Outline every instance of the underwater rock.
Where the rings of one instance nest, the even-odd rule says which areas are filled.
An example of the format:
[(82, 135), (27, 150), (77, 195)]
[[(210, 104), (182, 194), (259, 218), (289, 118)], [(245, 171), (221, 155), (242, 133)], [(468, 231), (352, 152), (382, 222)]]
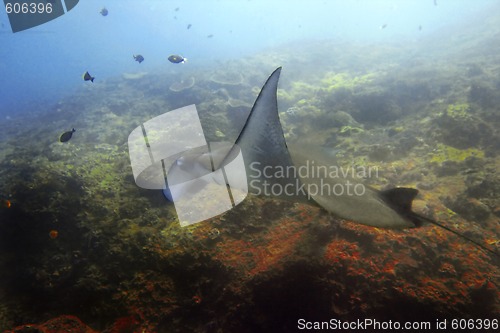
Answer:
[(169, 90), (176, 92), (178, 92), (189, 89), (193, 87), (195, 83), (195, 81), (194, 77), (190, 77), (187, 79), (179, 81), (181, 82), (176, 82), (170, 85)]
[(440, 177), (456, 175), (461, 170), (461, 166), (458, 162), (452, 161), (444, 161), (442, 164), (435, 169), (436, 176)]
[(469, 64), (466, 70), (466, 74), (470, 77), (476, 76), (484, 74), (482, 67), (475, 63), (470, 63), (472, 64)]
[(417, 188), (421, 190), (430, 190), (434, 188), (435, 186), (435, 184), (434, 183), (426, 182), (418, 182), (416, 185)]
[(417, 181), (421, 181), (423, 177), (422, 173), (417, 169), (413, 169), (415, 170), (409, 170), (409, 171), (402, 174), (399, 179), (399, 182), (404, 183), (412, 183)]
[(336, 126), (340, 128), (345, 126), (356, 127), (361, 127), (361, 125), (348, 113), (344, 111), (338, 111), (333, 114), (332, 120), (334, 121), (334, 122)]
[(404, 131), (404, 127), (400, 126), (396, 127), (392, 127), (387, 130), (387, 133), (389, 137), (391, 137), (400, 133)]
[(438, 176), (447, 176), (456, 174), (461, 171), (468, 168), (476, 168), (482, 165), (484, 157), (484, 152), (480, 150), (472, 148), (466, 149), (459, 149), (449, 146), (441, 144), (438, 144), (432, 153), (432, 157), (430, 159), (430, 163), (433, 164), (437, 163), (436, 174)]
[(209, 80), (212, 82), (223, 85), (239, 85), (243, 83), (243, 77), (241, 73), (237, 72), (227, 71), (223, 71), (221, 70), (216, 72), (211, 76)]
[(465, 181), (465, 185), (467, 186), (466, 192), (470, 197), (479, 198), (489, 198), (494, 200), (498, 200), (498, 193), (500, 193), (500, 180), (493, 175), (489, 174), (485, 174), (482, 172), (472, 172), (466, 175)]
[(471, 85), (468, 96), (469, 101), (477, 104), (483, 108), (488, 108), (493, 107), (499, 103), (500, 99), (496, 90), (482, 83), (475, 83)]
[(500, 217), (500, 206), (495, 207), (492, 211), (492, 212), (495, 216)]
[(375, 161), (387, 161), (391, 159), (393, 155), (393, 153), (392, 155), (393, 147), (389, 145), (387, 145), (376, 144), (368, 147), (367, 146), (368, 152), (368, 156), (370, 160)]
[(356, 109), (351, 113), (356, 120), (361, 123), (369, 123), (384, 124), (399, 119), (402, 115), (401, 107), (398, 106), (389, 93), (383, 92), (372, 93), (370, 92), (365, 92), (360, 94), (354, 95), (352, 99)]
[(364, 131), (363, 129), (359, 127), (355, 127), (347, 125), (348, 126), (342, 126), (339, 131), (339, 135), (345, 136), (349, 136), (353, 134), (358, 134), (363, 132)]
[(397, 148), (398, 152), (402, 155), (406, 155), (411, 149), (421, 144), (422, 144), (422, 140), (420, 140), (413, 135), (409, 134), (407, 135), (402, 135), (400, 139), (398, 136), (398, 144)]
[(466, 167), (481, 166), (479, 161), (483, 160), (485, 156), (484, 152), (478, 149), (471, 148), (467, 149), (459, 149), (449, 146), (441, 144), (437, 144), (436, 148), (432, 152), (433, 157), (429, 160), (432, 162), (441, 163), (445, 161), (451, 161), (459, 163), (465, 163)]
[(490, 208), (482, 202), (476, 199), (471, 198), (467, 198), (465, 194), (461, 194), (456, 200), (452, 201), (445, 202), (446, 206), (447, 206), (452, 210), (458, 213), (468, 219), (474, 221), (479, 221), (487, 219), (490, 216), (491, 212)]
[(489, 125), (477, 116), (469, 104), (465, 103), (461, 104), (449, 104), (446, 111), (442, 112), (435, 122), (439, 127), (438, 133), (443, 143), (450, 146), (460, 149), (475, 147), (482, 142), (486, 142), (492, 138), (492, 130)]
[(58, 142), (52, 142), (54, 143), (50, 144), (49, 148), (44, 150), (45, 155), (49, 161), (68, 160), (72, 158), (77, 154), (78, 148)]

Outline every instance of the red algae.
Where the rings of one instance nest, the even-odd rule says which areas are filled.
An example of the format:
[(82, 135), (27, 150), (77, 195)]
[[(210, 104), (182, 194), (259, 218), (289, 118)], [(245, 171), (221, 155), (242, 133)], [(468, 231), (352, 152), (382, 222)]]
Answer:
[(340, 240), (335, 240), (328, 244), (325, 252), (324, 257), (330, 262), (337, 263), (344, 262), (355, 261), (359, 260), (360, 256), (359, 248), (356, 243), (352, 243), (342, 239), (338, 239)]
[(59, 333), (63, 332), (80, 333), (96, 333), (98, 332), (84, 324), (81, 320), (74, 316), (68, 315), (64, 315), (52, 319), (45, 322), (41, 324), (26, 324), (15, 328), (9, 331), (8, 329), (5, 333), (19, 333), (28, 332), (51, 333)]
[(225, 265), (232, 267), (241, 272), (245, 275), (251, 277), (264, 271), (274, 268), (286, 257), (292, 254), (303, 234), (303, 231), (298, 231), (301, 225), (288, 219), (284, 219), (268, 230), (268, 232), (260, 239), (252, 241), (238, 240), (231, 240), (227, 239), (217, 244), (215, 258), (220, 261)]
[(115, 321), (111, 328), (106, 331), (106, 333), (135, 333), (139, 323), (138, 323), (137, 319), (133, 316), (129, 316), (125, 317), (121, 317), (115, 320)]

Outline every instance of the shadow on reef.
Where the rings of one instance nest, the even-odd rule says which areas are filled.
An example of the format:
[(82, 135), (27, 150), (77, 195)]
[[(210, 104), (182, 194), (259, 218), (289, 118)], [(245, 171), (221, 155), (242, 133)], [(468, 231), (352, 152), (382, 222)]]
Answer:
[(92, 288), (81, 283), (82, 276), (88, 273), (86, 228), (79, 223), (81, 218), (80, 212), (87, 207), (81, 200), (84, 195), (82, 184), (77, 178), (67, 177), (47, 169), (41, 171), (27, 166), (9, 165), (20, 158), (17, 156), (0, 166), (14, 170), (12, 181), (3, 184), (12, 197), (12, 206), (7, 209), (0, 209), (0, 251), (5, 255), (0, 263), (2, 272), (0, 284), (9, 288), (3, 291), (7, 299), (14, 300), (10, 304), (16, 310), (23, 301), (31, 305), (16, 315), (27, 315), (34, 321), (46, 319), (46, 315), (54, 308), (63, 308), (69, 313), (74, 313), (88, 319), (88, 311), (111, 296), (106, 290)]

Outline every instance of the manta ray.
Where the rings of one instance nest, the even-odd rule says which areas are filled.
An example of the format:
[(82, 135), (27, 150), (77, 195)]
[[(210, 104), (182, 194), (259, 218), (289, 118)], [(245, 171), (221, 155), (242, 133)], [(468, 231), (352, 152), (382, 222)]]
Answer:
[[(206, 156), (207, 152), (182, 157), (182, 163), (173, 163), (168, 172), (174, 174), (178, 172), (193, 172), (197, 174), (204, 174), (228, 164), (241, 149), (248, 182), (248, 192), (260, 195), (263, 194), (318, 206), (338, 217), (368, 226), (397, 229), (418, 227), (426, 222), (434, 224), (463, 238), (490, 253), (499, 256), (496, 252), (460, 233), (438, 222), (412, 211), (412, 202), (419, 192), (416, 188), (398, 187), (382, 191), (368, 186), (353, 177), (330, 177), (326, 174), (318, 174), (314, 169), (327, 164), (309, 150), (298, 147), (288, 147), (279, 118), (277, 99), (277, 88), (282, 67), (278, 67), (269, 77), (260, 92), (234, 144), (228, 148), (211, 152), (212, 155), (218, 154), (216, 165), (208, 165), (201, 156)], [(166, 197), (170, 199), (168, 186), (164, 191)], [(333, 192), (326, 189), (338, 189)]]

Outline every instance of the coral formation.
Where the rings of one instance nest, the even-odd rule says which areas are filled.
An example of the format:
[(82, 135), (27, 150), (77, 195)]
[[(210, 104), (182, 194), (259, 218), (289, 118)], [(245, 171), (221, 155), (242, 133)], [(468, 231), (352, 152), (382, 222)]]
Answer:
[(442, 144), (437, 144), (436, 148), (432, 152), (432, 156), (428, 161), (436, 163), (441, 163), (449, 161), (460, 163), (464, 162), (467, 158), (477, 158), (481, 159), (485, 156), (483, 151), (473, 148), (463, 149), (459, 149), (449, 146)]
[(327, 92), (331, 92), (338, 89), (346, 89), (351, 91), (359, 86), (365, 85), (372, 82), (375, 79), (376, 75), (375, 73), (371, 73), (363, 75), (353, 77), (350, 73), (341, 73), (327, 72), (321, 82)]
[[(500, 118), (486, 107), (489, 90), (478, 87), (466, 94), (469, 82), (449, 79), (458, 75), (456, 66), (436, 68), (417, 64), (410, 69), (384, 61), (389, 55), (407, 52), (390, 46), (364, 51), (353, 45), (348, 53), (330, 45), (328, 50), (313, 54), (318, 59), (337, 59), (318, 72), (309, 52), (305, 58), (294, 49), (257, 55), (231, 66), (244, 72), (219, 68), (184, 73), (188, 79), (173, 88), (160, 74), (117, 78), (70, 97), (40, 113), (0, 124), (0, 199), (5, 203), (0, 206), (0, 329), (18, 333), (30, 331), (119, 332), (220, 332), (294, 331), (298, 317), (317, 318), (399, 320), (433, 320), (440, 318), (477, 318), (496, 317), (500, 310), (498, 282), (500, 273), (492, 256), (466, 240), (434, 225), (398, 231), (366, 227), (330, 215), (314, 206), (251, 195), (232, 210), (197, 225), (181, 228), (172, 203), (166, 201), (161, 191), (145, 190), (134, 185), (126, 144), (129, 131), (155, 115), (157, 110), (170, 110), (196, 102), (207, 141), (235, 140), (247, 117), (250, 106), (260, 87), (271, 63), (288, 61), (292, 68), (295, 60), (305, 71), (280, 82), (278, 102), (285, 135), (292, 143), (311, 144), (322, 152), (332, 165), (374, 167), (380, 172), (365, 181), (373, 187), (416, 186), (422, 191), (413, 209), (495, 251), (499, 248), (500, 192), (498, 131)], [(75, 123), (80, 125), (68, 145), (57, 142), (60, 128), (71, 128)], [(201, 206), (221, 199), (215, 196), (192, 203)], [(481, 81), (482, 73), (473, 69), (468, 74)], [(481, 66), (484, 74), (490, 71), (488, 65)]]
[(174, 83), (170, 85), (169, 90), (176, 92), (178, 92), (189, 89), (193, 87), (195, 83), (195, 79), (194, 77), (190, 77), (186, 79), (184, 79), (178, 82), (174, 82)]
[(230, 86), (239, 85), (243, 83), (243, 76), (241, 73), (232, 71), (226, 71), (220, 70), (215, 72), (211, 75), (209, 80), (214, 83), (222, 85), (226, 85)]

